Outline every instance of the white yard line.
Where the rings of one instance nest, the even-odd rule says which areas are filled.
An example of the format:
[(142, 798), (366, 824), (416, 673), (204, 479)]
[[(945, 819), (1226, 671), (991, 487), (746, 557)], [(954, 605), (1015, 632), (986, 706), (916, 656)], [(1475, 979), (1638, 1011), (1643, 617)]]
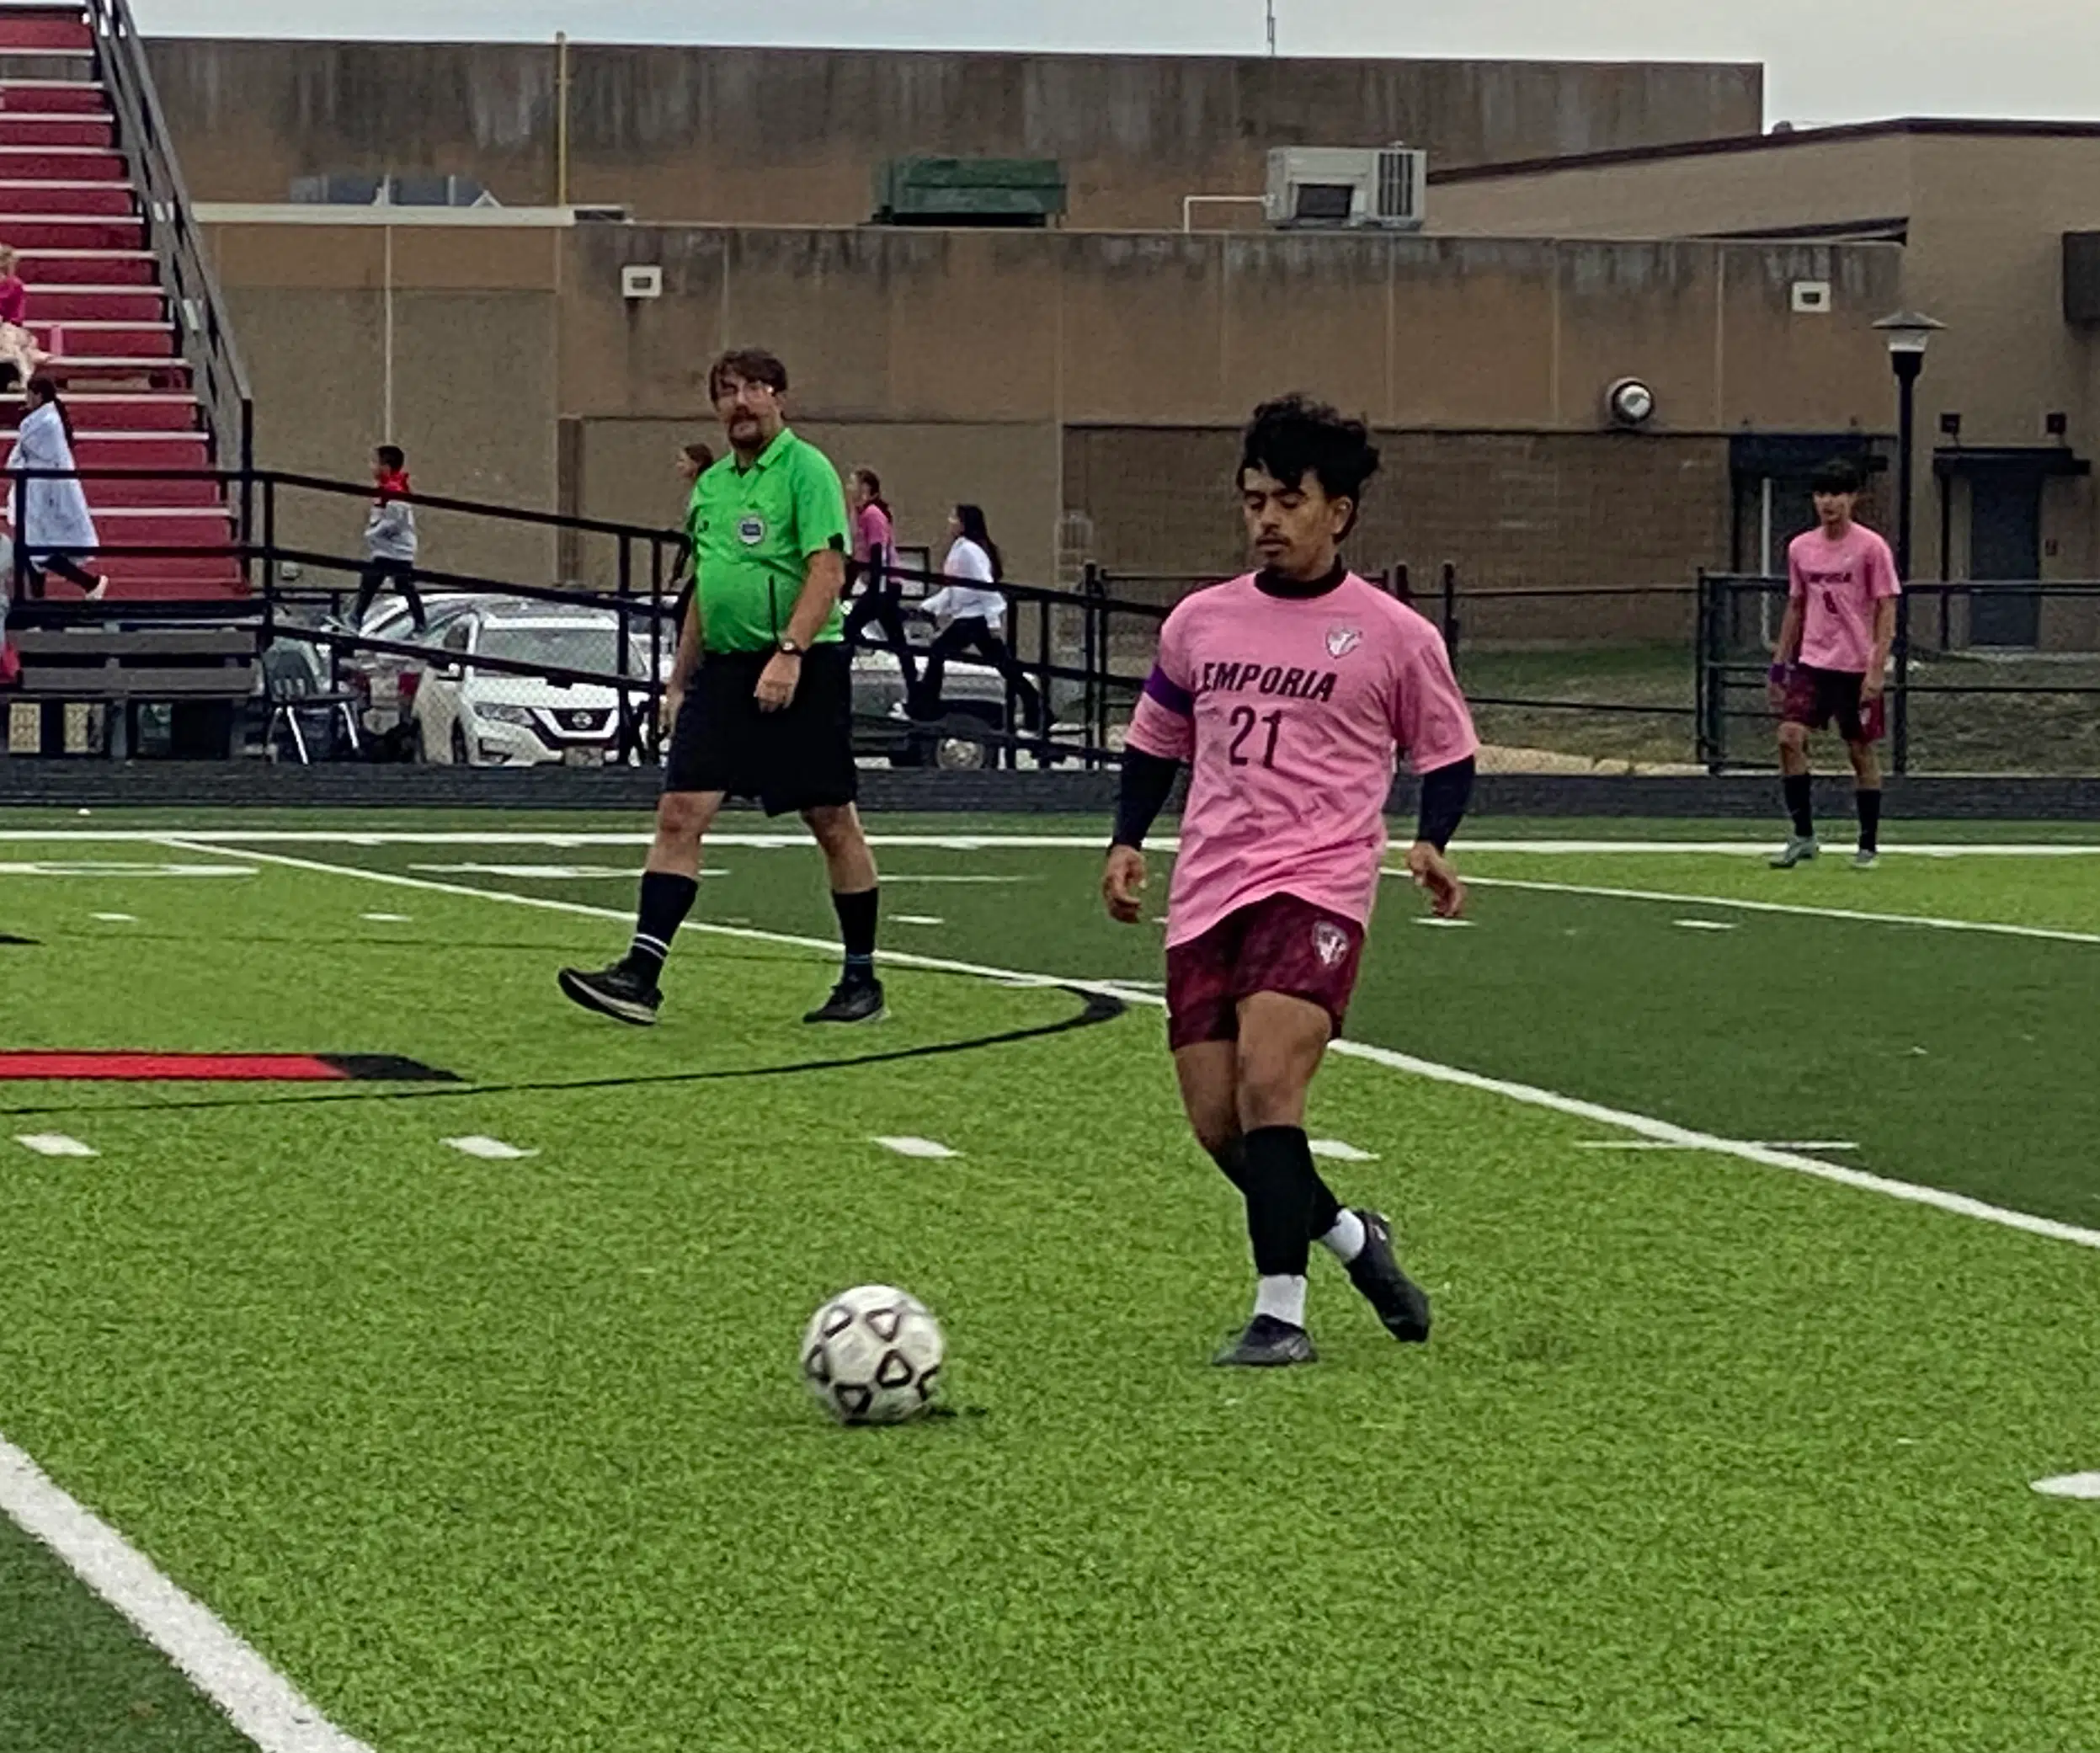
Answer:
[(22, 1450), (0, 1436), (0, 1511), (59, 1558), (88, 1588), (124, 1617), (264, 1753), (373, 1753), (369, 1745), (336, 1727), (234, 1631), (168, 1578), (122, 1536), (51, 1481)]
[(97, 1150), (75, 1138), (61, 1133), (17, 1134), (15, 1142), (35, 1154), (55, 1158), (92, 1159), (100, 1155)]
[[(1639, 1137), (1782, 1170), (2039, 1236), (2100, 1250), (2100, 1232), (1990, 1204), (1965, 1196), (1859, 1171), (1781, 1148), (1722, 1137), (1516, 1082), (1504, 1080), (1346, 1038), (1332, 1044), (1336, 1054), (1629, 1132)], [(281, 854), (255, 853), (258, 861), (322, 874), (478, 898), (627, 924), (632, 915), (625, 910), (337, 865)], [(885, 959), (897, 966), (958, 973), (1020, 986), (1077, 988), (1117, 996), (1129, 1004), (1164, 1008), (1164, 997), (1127, 984), (1034, 973), (909, 952), (885, 951)], [(838, 953), (834, 940), (689, 920), (683, 930), (811, 950), (829, 957)], [(182, 851), (223, 856), (221, 848), (169, 838), (163, 842)]]
[(441, 1143), (464, 1154), (488, 1160), (521, 1160), (538, 1155), (538, 1150), (521, 1148), (494, 1138), (484, 1135), (466, 1135), (459, 1137), (444, 1138)]
[(254, 866), (227, 864), (195, 865), (93, 862), (0, 862), (0, 876), (40, 876), (85, 878), (130, 877), (151, 878), (249, 877), (259, 874)]
[[(0, 829), (0, 843), (166, 844), (170, 838), (237, 843), (221, 856), (241, 858), (248, 845), (524, 847), (562, 849), (646, 847), (653, 842), (649, 833), (472, 830), (250, 829), (230, 823), (192, 829)], [(1506, 839), (1463, 836), (1454, 843), (1457, 852), (1543, 855), (1767, 855), (1777, 848), (1776, 835), (1743, 840), (1634, 840), (1576, 839)], [(1102, 849), (1102, 834), (1002, 833), (946, 834), (874, 833), (867, 836), (871, 845), (964, 850), (1017, 849)], [(1899, 844), (1881, 848), (1884, 858), (2053, 858), (2100, 855), (2100, 841), (2085, 842)], [(726, 831), (709, 834), (708, 845), (765, 850), (805, 848), (812, 844), (805, 834)], [(1178, 849), (1176, 836), (1162, 833), (1149, 839), (1149, 849), (1167, 854)]]
[(909, 1158), (926, 1159), (943, 1159), (957, 1158), (960, 1154), (946, 1145), (937, 1141), (911, 1135), (879, 1135), (872, 1138), (871, 1142), (898, 1154)]
[[(1756, 913), (2091, 945), (2100, 944), (2100, 934), (1993, 922), (1799, 904), (1670, 891), (1468, 876), (1467, 881), (1472, 887), (1682, 905), (1696, 905)], [(1388, 869), (1384, 875), (1404, 877), (1407, 872)]]
[[(1618, 1152), (1677, 1151), (1698, 1148), (1649, 1139), (1577, 1140), (1579, 1149)], [(1857, 1143), (1836, 1141), (1752, 1141), (1763, 1148), (1796, 1152), (1853, 1152), (1858, 1149)]]

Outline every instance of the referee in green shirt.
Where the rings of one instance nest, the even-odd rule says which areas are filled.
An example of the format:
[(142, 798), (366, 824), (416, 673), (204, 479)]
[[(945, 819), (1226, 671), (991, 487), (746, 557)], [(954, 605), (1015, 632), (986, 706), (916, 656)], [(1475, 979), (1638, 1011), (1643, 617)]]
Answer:
[(690, 514), (696, 581), (681, 630), (666, 705), (673, 729), (654, 839), (641, 885), (637, 930), (626, 956), (601, 971), (562, 970), (560, 988), (574, 1003), (632, 1024), (653, 1024), (662, 1000), (658, 982), (673, 938), (696, 898), (703, 837), (728, 796), (755, 798), (770, 815), (799, 812), (822, 848), (845, 945), (844, 973), (825, 1004), (805, 1016), (807, 1022), (866, 1022), (883, 1014), (883, 993), (873, 962), (878, 907), (877, 874), (856, 810), (857, 771), (852, 749), (850, 673), (839, 608), (849, 541), (843, 487), (832, 463), (786, 426), (786, 370), (773, 354), (750, 349), (727, 353), (712, 367), (709, 387), (732, 450), (696, 481)]

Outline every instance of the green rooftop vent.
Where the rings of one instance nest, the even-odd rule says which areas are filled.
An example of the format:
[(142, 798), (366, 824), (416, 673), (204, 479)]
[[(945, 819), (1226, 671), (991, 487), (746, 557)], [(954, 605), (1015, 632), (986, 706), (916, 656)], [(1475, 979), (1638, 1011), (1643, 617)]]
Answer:
[(909, 157), (885, 162), (875, 174), (875, 224), (1042, 227), (1066, 211), (1066, 182), (1058, 162), (1053, 159)]

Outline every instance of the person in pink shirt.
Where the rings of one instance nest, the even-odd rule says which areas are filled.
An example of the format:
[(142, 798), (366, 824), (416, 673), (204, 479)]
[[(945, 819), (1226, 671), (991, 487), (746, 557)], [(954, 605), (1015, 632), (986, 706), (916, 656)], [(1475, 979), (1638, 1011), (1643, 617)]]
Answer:
[(1261, 406), (1247, 431), (1238, 480), (1244, 517), (1260, 570), (1190, 595), (1170, 615), (1127, 738), (1116, 827), (1101, 886), (1109, 914), (1125, 924), (1140, 920), (1147, 871), (1142, 845), (1186, 763), (1191, 772), (1166, 917), (1169, 1041), (1193, 1133), (1244, 1196), (1258, 1284), (1251, 1322), (1214, 1360), (1232, 1366), (1283, 1366), (1314, 1360), (1305, 1319), (1308, 1262), (1315, 1239), (1335, 1255), (1395, 1339), (1426, 1341), (1431, 1327), (1428, 1299), (1400, 1269), (1383, 1215), (1345, 1208), (1314, 1168), (1304, 1125), (1307, 1092), (1353, 990), (1386, 850), (1385, 811), (1399, 751), (1422, 779), (1420, 822), (1405, 866), (1442, 918), (1458, 917), (1467, 893), (1444, 850), (1469, 801), (1479, 740), (1439, 634), (1423, 617), (1347, 570), (1340, 552), (1379, 457), (1363, 425), (1296, 395)]
[(25, 386), (48, 361), (49, 355), (39, 347), (27, 325), (27, 288), (19, 274), (19, 255), (12, 247), (0, 242), (0, 365), (13, 366), (17, 384)]
[(845, 622), (844, 638), (849, 653), (867, 642), (866, 631), (871, 623), (883, 637), (882, 642), (898, 658), (908, 698), (917, 690), (919, 676), (914, 653), (906, 633), (900, 582), (897, 573), (894, 530), (890, 509), (883, 498), (881, 480), (874, 470), (864, 466), (851, 469), (846, 479), (847, 503), (851, 531), (854, 578), (859, 582), (859, 594)]
[(1783, 787), (1793, 828), (1786, 845), (1769, 862), (1783, 870), (1815, 857), (1820, 850), (1814, 831), (1808, 736), (1835, 722), (1852, 757), (1859, 831), (1854, 866), (1868, 870), (1877, 862), (1882, 782), (1875, 745), (1883, 733), (1885, 677), (1896, 628), (1896, 605), (1902, 589), (1888, 543), (1854, 519), (1863, 479), (1854, 464), (1839, 459), (1823, 466), (1812, 488), (1820, 526), (1795, 538), (1788, 550), (1788, 599), (1771, 671), (1771, 687), (1780, 722), (1778, 738)]

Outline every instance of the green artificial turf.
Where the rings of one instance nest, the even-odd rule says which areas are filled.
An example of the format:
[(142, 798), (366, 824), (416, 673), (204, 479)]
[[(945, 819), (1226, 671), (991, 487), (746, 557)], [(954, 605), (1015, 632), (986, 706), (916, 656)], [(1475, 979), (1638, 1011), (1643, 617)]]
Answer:
[(0, 1516), (0, 1742), (12, 1753), (230, 1753), (253, 1745), (118, 1618), (86, 1593), (53, 1555)]
[[(2100, 1742), (2100, 1664), (2089, 1632), (2100, 1506), (2038, 1497), (2029, 1480), (2100, 1465), (2090, 1400), (2100, 1252), (1708, 1154), (1593, 1151), (1610, 1127), (1339, 1058), (1316, 1086), (1312, 1129), (1378, 1159), (1326, 1166), (1343, 1196), (1389, 1210), (1439, 1311), (1429, 1348), (1392, 1345), (1329, 1261), (1314, 1265), (1315, 1370), (1251, 1379), (1203, 1367), (1249, 1292), (1235, 1201), (1182, 1132), (1157, 1010), (994, 1045), (1079, 1016), (1076, 995), (891, 965), (891, 1023), (816, 1037), (793, 1020), (828, 984), (827, 957), (771, 940), (691, 934), (678, 946), (659, 1029), (625, 1031), (562, 1004), (552, 969), (617, 952), (639, 849), (333, 845), (254, 849), (349, 868), (214, 878), (0, 877), (0, 927), (38, 940), (1, 951), (0, 1045), (402, 1052), (456, 1072), (461, 1084), (372, 1090), (0, 1084), (0, 1427), (380, 1753), (523, 1750), (2053, 1750)], [(1738, 1137), (1857, 1139), (1858, 1165), (2092, 1223), (2090, 962), (2100, 946), (1607, 898), (1482, 888), (1468, 930), (1425, 930), (1390, 884), (1351, 1029), (1357, 1039)], [(885, 848), (889, 947), (1064, 978), (1157, 980), (1160, 935), (1100, 919), (1091, 848)], [(2100, 930), (2087, 860), (1904, 861), (1773, 876), (1742, 857), (1481, 852), (1469, 867), (1525, 879)], [(795, 1336), (823, 1295), (870, 1278), (905, 1283), (950, 1331), (951, 1416), (898, 1431), (835, 1431), (795, 1378)], [(148, 1661), (102, 1610), (0, 1538), (0, 1588), (55, 1652), (0, 1702), (87, 1748), (143, 1684), (109, 1660)], [(738, 930), (830, 938), (814, 854), (722, 845), (701, 913)], [(379, 882), (360, 871), (560, 901), (605, 916)], [(29, 1130), (80, 1137), (98, 1158), (39, 1158), (4, 1142)], [(958, 1156), (909, 1159), (871, 1142), (896, 1133), (938, 1139)], [(484, 1162), (443, 1142), (471, 1132), (535, 1154)], [(134, 845), (94, 850), (107, 861), (210, 858)], [(11, 859), (91, 855), (23, 843)]]

